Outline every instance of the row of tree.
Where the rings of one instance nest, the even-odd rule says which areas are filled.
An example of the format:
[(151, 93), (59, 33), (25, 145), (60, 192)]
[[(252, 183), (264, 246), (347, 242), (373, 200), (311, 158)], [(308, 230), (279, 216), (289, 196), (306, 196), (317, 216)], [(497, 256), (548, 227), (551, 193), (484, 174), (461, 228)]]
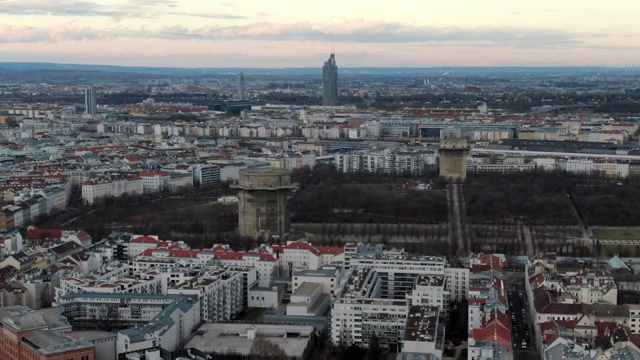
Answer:
[(292, 179), (300, 185), (299, 189), (290, 202), (294, 222), (322, 222), (397, 223), (436, 223), (446, 221), (447, 217), (446, 193), (439, 191), (426, 191), (400, 190), (403, 183), (400, 176), (375, 174), (345, 174), (329, 167), (321, 166), (314, 169), (305, 168), (292, 172)]

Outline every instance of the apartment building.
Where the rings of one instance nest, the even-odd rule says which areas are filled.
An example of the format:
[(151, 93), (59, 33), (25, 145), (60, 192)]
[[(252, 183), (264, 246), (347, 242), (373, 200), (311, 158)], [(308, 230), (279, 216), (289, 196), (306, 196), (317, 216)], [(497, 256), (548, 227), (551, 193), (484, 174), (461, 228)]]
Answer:
[(469, 269), (448, 267), (446, 259), (442, 257), (416, 256), (393, 249), (390, 253), (384, 253), (380, 254), (376, 252), (372, 255), (354, 255), (350, 252), (349, 266), (353, 268), (366, 268), (375, 269), (383, 278), (383, 286), (391, 298), (403, 298), (406, 292), (414, 290), (415, 283), (419, 276), (442, 276), (442, 285), (449, 294), (448, 299), (452, 301), (460, 301), (467, 298), (469, 287)]
[(83, 202), (87, 204), (92, 205), (97, 199), (105, 197), (118, 197), (126, 193), (133, 195), (143, 193), (143, 179), (137, 176), (133, 176), (128, 178), (115, 178), (111, 177), (107, 178), (99, 178), (87, 180), (82, 183), (81, 191)]
[(142, 180), (143, 193), (151, 193), (158, 192), (168, 187), (171, 179), (171, 173), (164, 171), (155, 171), (151, 172), (140, 172), (138, 175)]
[(565, 289), (563, 291), (572, 295), (576, 302), (586, 304), (606, 303), (616, 305), (617, 299), (618, 289), (613, 277), (602, 271), (594, 271), (584, 270), (574, 275), (563, 277), (557, 286), (561, 289)]
[(95, 349), (93, 344), (87, 341), (75, 339), (64, 334), (71, 331), (71, 326), (61, 314), (49, 311), (35, 311), (23, 306), (13, 306), (0, 308), (0, 353), (3, 360), (95, 360)]
[(355, 268), (332, 304), (331, 311), (331, 329), (330, 338), (334, 345), (342, 344), (346, 346), (353, 344), (366, 348), (370, 342), (371, 336), (375, 333), (379, 340), (380, 346), (387, 351), (397, 350), (404, 331), (410, 304), (407, 299), (395, 299), (391, 297), (383, 297), (381, 276), (377, 271), (367, 268)]
[(344, 271), (342, 267), (335, 265), (325, 265), (316, 270), (307, 270), (297, 271), (293, 273), (292, 282), (292, 292), (295, 293), (300, 286), (305, 282), (312, 283), (318, 283), (322, 284), (321, 291), (322, 294), (327, 294), (333, 297), (342, 277), (344, 276)]
[(409, 310), (401, 346), (402, 359), (425, 358), (436, 360), (442, 359), (442, 353), (444, 348), (445, 332), (444, 320), (441, 313), (437, 307), (422, 306), (414, 305)]
[(203, 321), (214, 322), (218, 322), (227, 321), (235, 318), (243, 309), (244, 294), (246, 294), (244, 287), (243, 272), (221, 268), (219, 269), (209, 269), (200, 275), (195, 277), (168, 290), (168, 294), (179, 295), (191, 295), (197, 297), (201, 308), (200, 312)]
[(81, 292), (86, 292), (110, 294), (123, 294), (127, 293), (142, 294), (155, 294), (162, 293), (163, 285), (166, 280), (166, 275), (153, 270), (142, 271), (135, 274), (135, 277), (125, 277), (128, 273), (127, 268), (122, 267), (115, 271), (126, 271), (125, 273), (116, 275), (116, 272), (111, 272), (112, 276), (106, 276), (86, 275), (79, 277), (67, 277), (60, 280), (60, 285), (55, 288), (55, 292), (54, 301), (59, 302), (61, 298), (69, 294)]

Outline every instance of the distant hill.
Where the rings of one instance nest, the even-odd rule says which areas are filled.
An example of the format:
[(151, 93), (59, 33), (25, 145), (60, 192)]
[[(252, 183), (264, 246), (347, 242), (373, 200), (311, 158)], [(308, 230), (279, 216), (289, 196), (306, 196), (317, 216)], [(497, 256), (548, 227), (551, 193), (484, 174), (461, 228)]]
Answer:
[(49, 70), (68, 71), (83, 71), (100, 72), (123, 73), (151, 74), (158, 75), (177, 75), (181, 74), (188, 75), (219, 74), (234, 74), (241, 71), (256, 73), (273, 74), (280, 74), (284, 73), (297, 74), (321, 74), (321, 68), (291, 68), (273, 69), (251, 68), (189, 68), (167, 67), (145, 67), (102, 65), (70, 64), (46, 63), (14, 62), (0, 62), (0, 69), (15, 71)]
[[(68, 64), (28, 62), (0, 62), (0, 70), (19, 71), (48, 70), (105, 72), (114, 73), (131, 73), (155, 75), (207, 75), (234, 74), (241, 71), (254, 74), (293, 75), (321, 75), (321, 64), (313, 68), (308, 67), (292, 68), (242, 68), (238, 67), (224, 68), (191, 68), (169, 67), (145, 67), (102, 65)], [(596, 73), (606, 74), (630, 72), (638, 74), (640, 71), (639, 67), (629, 68), (597, 67), (590, 67), (355, 67), (351, 68), (339, 67), (341, 74), (372, 75), (416, 75), (439, 76), (452, 76), (490, 74), (545, 74), (549, 75), (564, 74), (592, 74)]]

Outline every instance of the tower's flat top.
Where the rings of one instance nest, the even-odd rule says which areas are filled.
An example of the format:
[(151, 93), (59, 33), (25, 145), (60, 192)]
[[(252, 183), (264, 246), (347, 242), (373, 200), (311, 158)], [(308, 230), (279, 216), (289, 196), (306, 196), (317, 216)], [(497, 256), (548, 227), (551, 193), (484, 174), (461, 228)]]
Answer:
[(253, 169), (244, 169), (239, 171), (239, 175), (250, 176), (275, 176), (288, 175), (289, 173), (288, 169), (266, 168), (257, 168)]

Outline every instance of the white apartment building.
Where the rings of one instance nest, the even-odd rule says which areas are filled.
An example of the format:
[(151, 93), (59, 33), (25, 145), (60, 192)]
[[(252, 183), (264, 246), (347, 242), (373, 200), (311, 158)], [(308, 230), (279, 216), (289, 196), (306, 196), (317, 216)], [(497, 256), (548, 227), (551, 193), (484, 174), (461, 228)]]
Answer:
[(361, 167), (360, 156), (357, 154), (353, 154), (347, 153), (349, 154), (336, 154), (334, 158), (334, 163), (337, 170), (345, 173), (352, 172), (356, 172), (360, 171)]
[(125, 244), (125, 253), (129, 258), (133, 258), (144, 251), (148, 249), (153, 249), (157, 248), (160, 241), (158, 235), (135, 235), (131, 237), (130, 242)]
[(547, 171), (552, 171), (556, 169), (557, 167), (555, 158), (548, 158), (538, 157), (534, 159), (533, 158), (534, 165), (535, 164), (537, 169), (539, 169)]
[(130, 259), (132, 259), (144, 252), (148, 250), (162, 249), (175, 250), (188, 250), (190, 247), (181, 241), (160, 241), (157, 235), (133, 235), (129, 243), (125, 243), (125, 255)]
[(294, 270), (303, 270), (307, 269), (311, 270), (315, 270), (322, 266), (322, 253), (315, 247), (307, 242), (301, 241), (291, 241), (285, 247), (280, 247), (276, 250), (277, 247), (273, 247), (275, 251), (279, 251), (281, 252), (280, 256), (283, 266), (287, 266), (291, 265)]
[(339, 284), (341, 279), (344, 275), (344, 271), (342, 267), (335, 265), (325, 265), (316, 270), (305, 270), (294, 272), (292, 279), (292, 293), (295, 293), (300, 286), (304, 283), (318, 283), (322, 284), (321, 294), (329, 294), (332, 298), (335, 294), (335, 291)]
[[(249, 252), (242, 255), (243, 263), (241, 264), (233, 264), (235, 265), (253, 267), (257, 270), (259, 279), (270, 279), (274, 274), (277, 268), (281, 266), (281, 260), (272, 254), (264, 253), (259, 253)], [(225, 255), (221, 254), (217, 254), (215, 262), (225, 266), (226, 259), (224, 260)]]
[(640, 305), (636, 304), (630, 304), (628, 305), (629, 311), (629, 326), (633, 334), (640, 334)]
[(68, 277), (60, 280), (60, 285), (55, 288), (54, 301), (59, 302), (61, 298), (67, 295), (75, 293), (87, 292), (109, 294), (125, 294), (129, 293), (140, 294), (157, 294), (162, 293), (164, 278), (163, 274), (153, 271), (137, 273), (134, 278), (104, 278), (102, 279), (94, 276), (82, 277)]
[(446, 310), (450, 301), (450, 294), (448, 290), (445, 290), (446, 286), (446, 277), (442, 275), (431, 276), (427, 275), (419, 275), (417, 281), (413, 290), (406, 293), (406, 298), (409, 299), (412, 305), (425, 306), (429, 306)]
[(94, 203), (96, 199), (108, 196), (118, 197), (126, 193), (131, 194), (143, 194), (143, 182), (142, 178), (134, 177), (129, 179), (102, 179), (88, 180), (82, 183), (82, 196), (83, 202), (90, 205)]
[(201, 323), (200, 308), (197, 298), (190, 296), (183, 296), (176, 299), (169, 305), (165, 307), (161, 313), (148, 322), (141, 326), (118, 331), (117, 338), (117, 354), (126, 354), (135, 353), (142, 354), (147, 350), (153, 350), (159, 347), (168, 351), (173, 351), (177, 350), (186, 342)]
[(330, 338), (334, 345), (343, 344), (347, 346), (353, 344), (366, 348), (375, 330), (382, 348), (388, 350), (393, 350), (397, 349), (403, 334), (410, 305), (408, 300), (383, 297), (381, 276), (375, 271), (368, 268), (361, 268), (354, 270), (332, 305), (331, 312), (331, 329)]
[(321, 316), (325, 314), (330, 304), (330, 296), (322, 293), (323, 284), (311, 282), (304, 282), (292, 293), (289, 304), (287, 306), (287, 315), (292, 316)]
[(17, 253), (23, 250), (23, 238), (19, 231), (14, 230), (12, 231), (0, 231), (0, 253), (3, 257), (8, 255), (12, 253)]
[(422, 174), (425, 170), (426, 165), (431, 165), (435, 164), (435, 153), (431, 152), (398, 152), (394, 153), (390, 151), (373, 152), (359, 151), (360, 152), (342, 153), (337, 154), (333, 157), (336, 169), (342, 172), (353, 172), (364, 171), (372, 173), (383, 173), (387, 174), (394, 173), (400, 174), (409, 173), (416, 175)]
[(233, 319), (242, 311), (245, 291), (243, 284), (243, 273), (238, 271), (210, 268), (203, 274), (195, 277), (170, 289), (167, 293), (175, 295), (192, 295), (198, 297), (201, 309), (201, 316), (203, 321), (212, 322), (221, 322)]
[(583, 174), (590, 174), (593, 172), (593, 168), (594, 162), (591, 160), (587, 160), (571, 159), (566, 161), (565, 166), (566, 164), (566, 171), (574, 173)]
[(350, 258), (350, 266), (353, 268), (365, 268), (374, 269), (383, 275), (384, 281), (389, 283), (387, 290), (391, 297), (399, 298), (403, 298), (406, 292), (413, 290), (415, 279), (419, 276), (441, 276), (444, 278), (443, 283), (449, 285), (445, 288), (449, 293), (451, 301), (460, 301), (467, 298), (469, 286), (469, 269), (459, 268), (452, 268), (446, 267), (447, 263), (444, 257), (416, 256), (404, 253), (396, 255), (383, 255), (355, 256)]
[(591, 272), (585, 271), (575, 275), (562, 278), (558, 285), (564, 289), (564, 292), (571, 294), (577, 303), (589, 304), (606, 303), (616, 305), (618, 290), (614, 278), (602, 272)]
[(402, 349), (403, 359), (412, 358), (411, 355), (415, 358), (422, 358), (428, 356), (434, 360), (442, 359), (442, 353), (444, 346), (444, 326), (439, 309), (437, 307), (419, 306), (414, 305), (410, 308), (402, 342)]
[(161, 191), (163, 189), (168, 187), (171, 179), (169, 172), (163, 171), (158, 171), (154, 172), (142, 172), (137, 175), (142, 178), (143, 193), (152, 193)]
[(63, 308), (63, 315), (73, 324), (82, 324), (86, 326), (99, 319), (103, 319), (110, 317), (115, 321), (122, 322), (133, 325), (141, 325), (150, 321), (181, 296), (169, 295), (145, 294), (108, 294), (100, 293), (86, 292), (84, 293), (74, 293), (63, 296), (57, 304)]

